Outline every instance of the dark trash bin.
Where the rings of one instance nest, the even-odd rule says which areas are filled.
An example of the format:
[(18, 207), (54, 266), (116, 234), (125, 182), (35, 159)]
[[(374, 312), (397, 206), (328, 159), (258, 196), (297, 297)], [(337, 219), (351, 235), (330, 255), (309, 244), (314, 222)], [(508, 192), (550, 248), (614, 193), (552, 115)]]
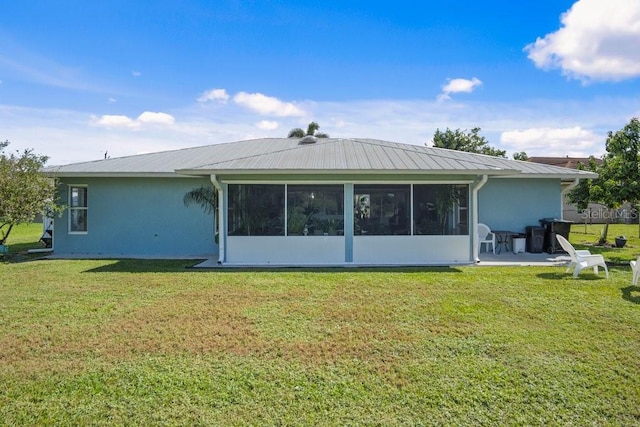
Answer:
[(530, 253), (542, 253), (544, 248), (544, 241), (546, 229), (540, 226), (528, 226), (525, 228), (526, 232), (526, 251)]
[(570, 221), (552, 218), (545, 218), (540, 220), (541, 225), (545, 227), (544, 250), (549, 253), (564, 252), (564, 251), (556, 239), (556, 234), (560, 234), (568, 241), (572, 222)]

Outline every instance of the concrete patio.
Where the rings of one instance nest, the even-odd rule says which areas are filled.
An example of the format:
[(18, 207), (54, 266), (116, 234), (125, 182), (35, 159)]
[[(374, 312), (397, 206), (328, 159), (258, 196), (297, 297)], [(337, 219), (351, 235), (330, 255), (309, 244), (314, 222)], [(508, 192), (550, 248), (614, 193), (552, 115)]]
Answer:
[[(486, 266), (560, 266), (567, 265), (570, 260), (569, 256), (563, 253), (549, 254), (545, 252), (541, 253), (519, 253), (515, 254), (510, 251), (503, 251), (502, 253), (494, 255), (493, 253), (482, 252), (479, 257), (481, 261), (474, 265), (481, 267)], [(230, 268), (239, 267), (243, 268), (260, 267), (288, 267), (285, 265), (241, 265), (227, 264), (221, 265), (217, 263), (217, 259), (209, 258), (204, 261), (195, 265), (194, 268)], [(340, 267), (372, 267), (374, 266), (345, 264), (337, 265), (328, 265), (311, 264), (298, 266), (307, 268)], [(390, 264), (383, 267), (399, 267), (396, 265)]]
[(569, 254), (563, 253), (559, 253), (549, 254), (545, 252), (539, 253), (535, 253), (523, 252), (515, 254), (510, 251), (503, 251), (502, 253), (494, 255), (492, 252), (482, 252), (479, 254), (480, 262), (475, 264), (478, 266), (558, 266), (567, 265), (570, 260)]

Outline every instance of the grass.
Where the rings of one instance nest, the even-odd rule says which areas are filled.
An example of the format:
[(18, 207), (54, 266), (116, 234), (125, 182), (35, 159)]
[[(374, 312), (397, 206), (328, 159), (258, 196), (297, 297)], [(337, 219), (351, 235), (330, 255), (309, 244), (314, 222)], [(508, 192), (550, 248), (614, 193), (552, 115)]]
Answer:
[(94, 260), (35, 260), (0, 264), (0, 424), (13, 425), (445, 425), (639, 425), (640, 288), (630, 286), (631, 274), (627, 266), (612, 266), (609, 280), (586, 271), (575, 281), (559, 267), (485, 267), (349, 270), (192, 271), (185, 261)]
[(27, 250), (32, 249), (37, 249), (45, 247), (39, 242), (43, 230), (41, 223), (33, 223), (31, 224), (22, 224), (13, 227), (13, 228), (6, 243), (9, 248), (9, 253), (4, 256), (0, 255), (0, 262), (14, 261), (12, 262), (38, 258), (38, 254), (34, 256), (27, 254)]
[(601, 253), (609, 263), (620, 264), (628, 264), (629, 261), (634, 260), (640, 255), (640, 242), (638, 225), (616, 224), (611, 224), (609, 228), (607, 241), (613, 243), (616, 236), (625, 236), (627, 239), (627, 243), (624, 248), (617, 248), (609, 246), (595, 246), (603, 228), (603, 224), (593, 224), (585, 226), (584, 224), (573, 224), (570, 233), (570, 240), (578, 249), (587, 249), (594, 253)]

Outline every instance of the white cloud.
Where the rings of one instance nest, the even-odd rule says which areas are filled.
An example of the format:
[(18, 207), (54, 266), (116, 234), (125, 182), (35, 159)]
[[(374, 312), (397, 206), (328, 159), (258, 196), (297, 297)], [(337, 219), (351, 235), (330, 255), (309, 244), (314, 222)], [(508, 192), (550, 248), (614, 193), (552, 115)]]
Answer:
[(175, 123), (175, 118), (169, 114), (160, 112), (147, 112), (149, 111), (143, 113), (137, 118), (137, 122), (142, 123), (167, 125), (171, 125)]
[(133, 128), (137, 126), (133, 119), (130, 118), (125, 115), (104, 115), (98, 118), (93, 117), (93, 123), (98, 126), (113, 128)]
[(275, 121), (262, 120), (256, 125), (259, 129), (268, 130), (274, 130), (279, 128), (279, 123)]
[(132, 76), (135, 77), (139, 77), (143, 74), (139, 71), (133, 70), (132, 72)]
[(116, 102), (117, 100), (115, 98), (111, 97), (109, 97), (107, 102), (110, 104), (112, 104)]
[(562, 27), (556, 31), (548, 34), (525, 47), (528, 56), (538, 68), (547, 69), (560, 68), (565, 76), (587, 82), (592, 80), (609, 81), (618, 81), (640, 76), (640, 4), (639, 0), (579, 0), (566, 12), (561, 17)]
[(303, 116), (306, 114), (303, 110), (292, 103), (284, 102), (274, 97), (267, 96), (260, 93), (253, 93), (239, 92), (234, 96), (233, 101), (237, 104), (263, 115), (272, 115), (280, 117), (288, 117)]
[(230, 97), (227, 93), (225, 89), (212, 89), (204, 92), (197, 100), (200, 103), (205, 103), (209, 101), (217, 101), (221, 103), (226, 103)]
[(521, 130), (504, 131), (501, 135), (500, 140), (506, 148), (516, 151), (526, 151), (529, 155), (558, 156), (574, 156), (597, 155), (601, 154), (603, 148), (602, 144), (603, 138), (592, 131), (584, 129), (579, 126), (565, 128), (532, 128)]
[[(336, 138), (371, 138), (420, 145), (430, 142), (436, 129), (469, 129), (480, 127), (491, 146), (508, 151), (509, 155), (517, 151), (525, 151), (531, 156), (557, 155), (586, 156), (603, 154), (607, 132), (621, 129), (632, 116), (640, 116), (637, 97), (632, 94), (626, 97), (600, 97), (579, 102), (575, 99), (523, 101), (498, 103), (494, 102), (439, 103), (434, 100), (368, 100), (329, 102), (304, 102), (312, 118), (321, 125), (321, 130)], [(295, 127), (305, 127), (309, 120), (303, 117), (278, 118), (278, 128), (270, 129), (268, 117), (260, 126), (254, 112), (240, 108), (222, 108), (213, 116), (196, 103), (190, 107), (171, 111), (174, 122), (170, 126), (157, 119), (154, 123), (139, 121), (151, 116), (103, 115), (89, 118), (84, 111), (27, 108), (0, 104), (0, 128), (4, 139), (11, 141), (11, 148), (21, 150), (31, 148), (36, 152), (50, 156), (50, 165), (101, 159), (107, 150), (112, 158), (136, 154), (257, 138), (287, 136), (285, 131)]]
[(175, 119), (173, 116), (166, 113), (158, 112), (143, 112), (135, 120), (125, 115), (103, 115), (99, 117), (92, 116), (90, 123), (95, 126), (110, 128), (134, 129), (138, 129), (143, 125), (165, 125), (169, 126), (175, 124)]
[(482, 82), (478, 78), (474, 77), (471, 80), (467, 79), (459, 78), (451, 79), (447, 79), (448, 83), (442, 87), (442, 93), (438, 96), (438, 100), (441, 101), (450, 100), (453, 93), (471, 93), (478, 86), (482, 85)]

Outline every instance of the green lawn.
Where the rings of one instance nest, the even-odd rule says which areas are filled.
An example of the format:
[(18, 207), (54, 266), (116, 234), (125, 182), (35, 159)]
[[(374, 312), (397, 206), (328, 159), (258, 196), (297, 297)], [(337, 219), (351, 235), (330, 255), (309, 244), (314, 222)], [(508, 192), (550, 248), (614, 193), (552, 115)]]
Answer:
[(14, 260), (0, 264), (0, 425), (516, 425), (640, 425), (640, 287), (630, 287), (631, 274), (627, 266), (612, 264), (610, 281), (586, 271), (575, 281), (559, 267), (477, 267), (408, 269), (193, 271), (188, 261), (95, 260)]
[(634, 260), (640, 255), (640, 242), (638, 225), (611, 224), (609, 228), (608, 237), (608, 242), (613, 243), (616, 236), (625, 236), (628, 241), (624, 248), (617, 248), (609, 246), (593, 246), (598, 239), (603, 228), (602, 224), (585, 225), (583, 224), (573, 224), (570, 233), (570, 241), (579, 249), (587, 249), (594, 253), (601, 253), (609, 263), (618, 264), (628, 264), (629, 261)]
[(22, 261), (26, 259), (32, 259), (43, 255), (34, 256), (26, 254), (28, 249), (39, 249), (44, 247), (39, 241), (43, 231), (43, 225), (39, 223), (33, 223), (31, 224), (23, 224), (13, 227), (6, 244), (9, 248), (9, 254), (5, 256), (0, 255), (0, 263), (10, 261)]

